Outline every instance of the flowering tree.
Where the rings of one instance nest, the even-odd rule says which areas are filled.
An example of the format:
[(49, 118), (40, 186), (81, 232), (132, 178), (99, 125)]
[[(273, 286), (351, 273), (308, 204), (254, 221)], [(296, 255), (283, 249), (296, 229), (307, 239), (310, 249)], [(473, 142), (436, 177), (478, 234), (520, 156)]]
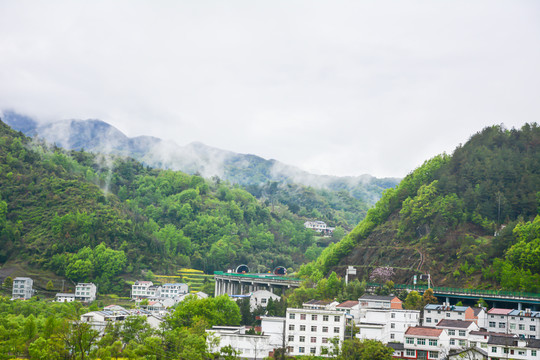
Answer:
[(372, 272), (370, 276), (370, 281), (374, 282), (385, 283), (388, 281), (395, 275), (394, 270), (392, 267), (376, 267)]

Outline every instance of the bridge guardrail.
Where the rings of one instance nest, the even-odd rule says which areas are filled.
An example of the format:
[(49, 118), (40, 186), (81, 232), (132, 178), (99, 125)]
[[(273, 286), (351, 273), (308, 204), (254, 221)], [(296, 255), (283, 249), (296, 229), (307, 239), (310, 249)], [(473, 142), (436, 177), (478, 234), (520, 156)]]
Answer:
[[(500, 296), (504, 296), (516, 298), (531, 298), (540, 299), (540, 293), (518, 292), (511, 291), (505, 290), (481, 290), (461, 288), (439, 287), (431, 287), (435, 293), (460, 294), (472, 295), (479, 296), (494, 296), (492, 295)], [(396, 284), (394, 287), (397, 289), (408, 289), (424, 291), (428, 288), (426, 285), (412, 285)], [(383, 286), (382, 284), (374, 283), (367, 283), (366, 285), (369, 287), (379, 287)]]

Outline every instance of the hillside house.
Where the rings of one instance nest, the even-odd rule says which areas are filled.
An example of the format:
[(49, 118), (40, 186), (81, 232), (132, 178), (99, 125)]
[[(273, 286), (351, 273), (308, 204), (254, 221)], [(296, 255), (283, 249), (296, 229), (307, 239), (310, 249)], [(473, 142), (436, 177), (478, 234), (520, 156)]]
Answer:
[(449, 349), (449, 343), (450, 339), (446, 331), (447, 330), (428, 327), (419, 326), (417, 327), (411, 327), (405, 332), (404, 353), (403, 359), (444, 359)]
[(12, 299), (24, 299), (22, 300), (30, 299), (34, 295), (33, 284), (33, 280), (28, 277), (17, 277), (13, 280), (12, 295)]
[[(270, 344), (270, 335), (262, 335), (246, 334), (246, 330), (245, 326), (213, 326), (212, 328), (206, 331), (209, 335), (207, 338), (207, 342), (212, 352), (218, 352), (223, 347), (230, 346), (239, 353), (238, 356), (242, 358), (253, 359), (262, 359), (268, 357), (273, 350), (273, 348)], [(217, 338), (219, 340), (217, 346), (213, 340)]]
[(95, 284), (91, 283), (79, 283), (76, 285), (75, 292), (75, 298), (76, 300), (88, 303), (96, 300), (97, 292), (97, 288)]
[(57, 293), (55, 296), (55, 302), (74, 302), (75, 300), (75, 294), (73, 293)]
[(394, 296), (365, 295), (359, 298), (359, 305), (360, 309), (366, 308), (379, 309), (402, 309), (402, 301), (398, 297)]
[(189, 293), (189, 288), (187, 284), (183, 283), (165, 283), (167, 284), (163, 284), (161, 288), (161, 292), (160, 296), (163, 297), (173, 298), (185, 294)]
[(250, 310), (253, 311), (258, 307), (266, 308), (270, 299), (274, 301), (278, 301), (280, 300), (280, 296), (276, 295), (271, 292), (267, 290), (259, 290), (251, 293), (250, 298)]
[(487, 312), (486, 321), (486, 330), (494, 332), (505, 332), (517, 335), (522, 338), (536, 339), (540, 339), (540, 312), (528, 309), (522, 310), (495, 308), (492, 308)]

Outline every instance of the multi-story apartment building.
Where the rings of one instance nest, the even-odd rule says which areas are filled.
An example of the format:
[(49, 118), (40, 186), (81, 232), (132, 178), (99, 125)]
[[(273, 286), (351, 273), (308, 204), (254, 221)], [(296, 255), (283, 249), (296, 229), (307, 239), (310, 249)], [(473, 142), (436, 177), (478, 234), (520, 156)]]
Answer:
[(332, 348), (331, 339), (336, 337), (340, 343), (344, 340), (345, 336), (346, 321), (345, 316), (341, 311), (321, 309), (306, 309), (288, 308), (286, 313), (285, 338), (289, 354), (294, 356), (301, 355), (305, 355), (326, 356)]
[(477, 317), (473, 308), (464, 306), (450, 305), (446, 303), (442, 305), (436, 304), (429, 304), (424, 307), (424, 318), (423, 325), (428, 326), (435, 326), (439, 321), (443, 319), (450, 320), (467, 320), (474, 321)]
[(189, 292), (189, 288), (187, 284), (183, 283), (165, 283), (167, 284), (163, 284), (161, 288), (161, 292), (160, 296), (162, 297), (166, 297), (173, 298), (185, 294)]
[(448, 355), (450, 338), (445, 329), (439, 329), (428, 327), (419, 326), (408, 328), (405, 334), (404, 351), (403, 359), (444, 359)]
[(416, 310), (392, 309), (361, 309), (359, 317), (354, 319), (359, 331), (356, 336), (362, 339), (370, 339), (380, 341), (384, 343), (397, 342), (403, 342), (406, 330), (410, 327), (418, 326), (420, 318), (420, 311)]
[(131, 294), (133, 299), (138, 299), (154, 297), (160, 297), (161, 293), (161, 286), (154, 286), (151, 281), (136, 281), (132, 286), (132, 290)]
[(97, 290), (97, 288), (95, 284), (91, 283), (79, 283), (76, 285), (75, 292), (75, 299), (79, 301), (86, 302), (91, 302), (96, 300)]
[(17, 277), (13, 280), (12, 295), (12, 299), (28, 299), (32, 297), (34, 293), (33, 286), (33, 280), (28, 277)]
[(489, 359), (494, 360), (510, 359), (515, 360), (529, 360), (540, 359), (540, 339), (525, 339), (517, 337), (497, 336), (491, 335), (488, 340), (488, 353)]
[(508, 333), (517, 335), (522, 338), (535, 339), (540, 338), (540, 312), (528, 309), (522, 310), (516, 310), (496, 308), (493, 308), (488, 311), (486, 319), (486, 327), (487, 331)]
[(446, 331), (450, 339), (449, 342), (449, 350), (455, 350), (467, 348), (469, 345), (469, 336), (472, 331), (478, 331), (479, 329), (478, 325), (472, 321), (457, 320), (453, 320), (441, 319), (435, 328), (447, 330)]

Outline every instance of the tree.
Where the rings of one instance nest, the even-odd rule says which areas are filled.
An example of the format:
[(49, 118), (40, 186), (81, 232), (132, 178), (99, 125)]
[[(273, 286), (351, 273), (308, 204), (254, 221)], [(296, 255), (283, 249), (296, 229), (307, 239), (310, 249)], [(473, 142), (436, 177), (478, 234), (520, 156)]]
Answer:
[(6, 277), (4, 281), (3, 286), (9, 289), (11, 289), (13, 285), (13, 279), (9, 276), (7, 277)]
[(437, 304), (438, 302), (437, 298), (434, 296), (434, 292), (433, 289), (429, 288), (425, 290), (422, 297), (422, 301), (424, 306), (428, 304)]
[(421, 310), (423, 307), (423, 301), (422, 297), (418, 292), (413, 290), (414, 291), (409, 292), (403, 304), (404, 309), (415, 310)]
[(51, 280), (50, 279), (46, 285), (46, 289), (47, 291), (51, 291), (54, 290), (54, 286)]
[(343, 341), (339, 355), (335, 358), (339, 360), (392, 360), (393, 350), (379, 341), (367, 339), (360, 340), (356, 338)]

